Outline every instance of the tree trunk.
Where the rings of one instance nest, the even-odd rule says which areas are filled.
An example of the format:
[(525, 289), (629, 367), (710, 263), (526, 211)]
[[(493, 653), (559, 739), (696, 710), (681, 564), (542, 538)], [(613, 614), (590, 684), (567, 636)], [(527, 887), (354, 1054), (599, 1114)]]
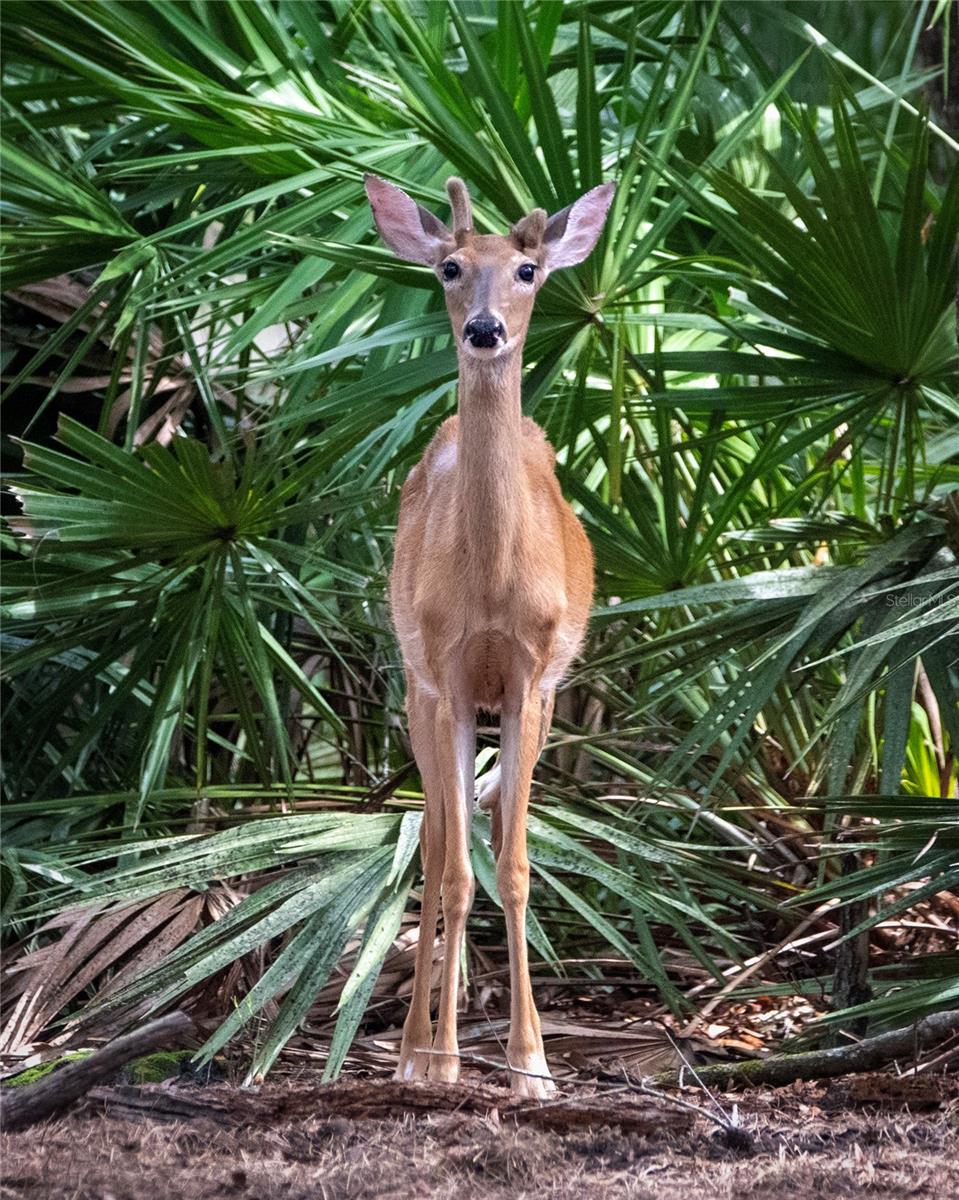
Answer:
[[(869, 929), (843, 942), (837, 948), (833, 983), (832, 1008), (838, 1010), (861, 1004), (871, 999), (872, 993), (868, 981)], [(868, 902), (851, 902), (842, 906), (839, 913), (839, 935), (844, 936), (868, 916)], [(835, 1030), (833, 1045), (840, 1045), (844, 1032), (859, 1037), (866, 1033), (867, 1023), (866, 1018), (857, 1018), (844, 1023)], [(855, 874), (859, 864), (855, 853), (847, 853), (842, 860), (842, 876)]]
[[(897, 1060), (914, 1061), (922, 1051), (931, 1049), (959, 1030), (959, 1009), (931, 1014), (910, 1026), (840, 1047), (746, 1061), (728, 1065), (718, 1065), (695, 1069), (683, 1068), (679, 1074), (683, 1082), (722, 1087), (781, 1086), (799, 1080), (814, 1080), (837, 1077), (882, 1068)], [(675, 1071), (654, 1077), (652, 1082), (660, 1085), (678, 1082)]]

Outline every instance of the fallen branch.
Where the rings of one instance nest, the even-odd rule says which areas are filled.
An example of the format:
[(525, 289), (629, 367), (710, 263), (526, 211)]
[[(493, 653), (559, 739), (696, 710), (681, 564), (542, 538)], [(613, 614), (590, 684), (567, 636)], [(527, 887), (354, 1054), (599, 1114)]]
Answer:
[(23, 1129), (63, 1111), (94, 1087), (111, 1078), (128, 1062), (175, 1042), (194, 1032), (193, 1024), (183, 1012), (176, 1011), (112, 1041), (84, 1059), (70, 1063), (32, 1084), (0, 1089), (0, 1123), (4, 1130)]
[(684, 1112), (675, 1112), (631, 1096), (612, 1097), (602, 1093), (568, 1099), (563, 1105), (513, 1097), (507, 1089), (480, 1083), (433, 1083), (428, 1081), (354, 1080), (316, 1086), (297, 1084), (260, 1091), (222, 1087), (186, 1090), (160, 1085), (102, 1087), (91, 1093), (91, 1100), (104, 1104), (111, 1114), (123, 1118), (186, 1121), (205, 1119), (226, 1127), (284, 1127), (315, 1118), (386, 1119), (405, 1112), (427, 1116), (442, 1112), (470, 1113), (557, 1131), (615, 1125), (628, 1133), (650, 1134), (662, 1131), (679, 1132), (691, 1126), (692, 1116)]
[[(559, 1087), (584, 1087), (604, 1093), (607, 1097), (614, 1093), (626, 1092), (649, 1097), (664, 1105), (679, 1109), (712, 1122), (722, 1128), (729, 1143), (744, 1146), (751, 1144), (749, 1136), (741, 1127), (735, 1105), (732, 1116), (727, 1115), (715, 1099), (709, 1096), (718, 1110), (718, 1115), (688, 1101), (661, 1091), (646, 1081), (635, 1082), (624, 1073), (622, 1082), (611, 1084), (601, 1081), (564, 1078), (559, 1081)], [(538, 1079), (552, 1080), (552, 1076), (511, 1067), (507, 1062), (500, 1062), (472, 1053), (459, 1053), (460, 1060)], [(538, 1115), (538, 1123), (545, 1124), (550, 1112), (564, 1107), (574, 1109), (583, 1105), (583, 1097), (575, 1095), (575, 1090), (571, 1095), (541, 1102), (535, 1111)]]
[(900, 1059), (914, 1060), (923, 1051), (935, 1048), (959, 1029), (959, 1009), (931, 1014), (910, 1026), (840, 1047), (697, 1068), (694, 1073), (687, 1067), (655, 1076), (651, 1081), (662, 1086), (690, 1081), (686, 1077), (691, 1074), (701, 1086), (716, 1085), (721, 1087), (782, 1086), (798, 1080), (813, 1080), (838, 1077), (882, 1068)]

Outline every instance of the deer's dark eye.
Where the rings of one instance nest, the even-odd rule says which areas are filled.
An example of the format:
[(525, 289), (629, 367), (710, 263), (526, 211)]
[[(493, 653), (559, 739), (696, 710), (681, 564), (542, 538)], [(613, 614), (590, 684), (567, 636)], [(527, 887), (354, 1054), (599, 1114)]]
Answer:
[(535, 272), (536, 268), (534, 264), (527, 263), (520, 266), (517, 273), (520, 280), (524, 282), (529, 283), (534, 280)]
[(460, 274), (460, 266), (455, 262), (451, 260), (444, 263), (442, 269), (442, 275), (445, 281), (450, 281), (456, 279)]

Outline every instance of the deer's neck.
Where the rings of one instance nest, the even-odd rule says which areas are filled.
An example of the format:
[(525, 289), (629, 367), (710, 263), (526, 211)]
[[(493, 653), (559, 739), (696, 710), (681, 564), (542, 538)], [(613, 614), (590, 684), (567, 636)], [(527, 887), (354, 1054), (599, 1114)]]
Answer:
[(484, 582), (495, 588), (507, 585), (512, 573), (512, 562), (528, 518), (528, 490), (522, 451), (521, 352), (518, 348), (508, 355), (482, 363), (462, 355), (460, 363), (458, 401), (459, 421), (457, 486), (458, 505), (470, 566), (481, 573)]

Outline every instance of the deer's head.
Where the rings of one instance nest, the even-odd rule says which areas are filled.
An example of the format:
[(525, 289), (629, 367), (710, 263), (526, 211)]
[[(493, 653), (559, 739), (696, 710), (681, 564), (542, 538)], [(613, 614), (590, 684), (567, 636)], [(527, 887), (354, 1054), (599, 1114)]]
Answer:
[(384, 241), (400, 259), (432, 266), (442, 287), (459, 351), (479, 359), (493, 358), (520, 348), (525, 338), (536, 294), (551, 271), (581, 263), (592, 250), (603, 227), (616, 185), (608, 182), (590, 190), (573, 203), (549, 218), (543, 209), (535, 209), (514, 225), (507, 235), (477, 235), (473, 229), (469, 195), (463, 182), (454, 176), (446, 182), (452, 210), (452, 229), (397, 187), (373, 175), (365, 175), (365, 185), (378, 229)]

